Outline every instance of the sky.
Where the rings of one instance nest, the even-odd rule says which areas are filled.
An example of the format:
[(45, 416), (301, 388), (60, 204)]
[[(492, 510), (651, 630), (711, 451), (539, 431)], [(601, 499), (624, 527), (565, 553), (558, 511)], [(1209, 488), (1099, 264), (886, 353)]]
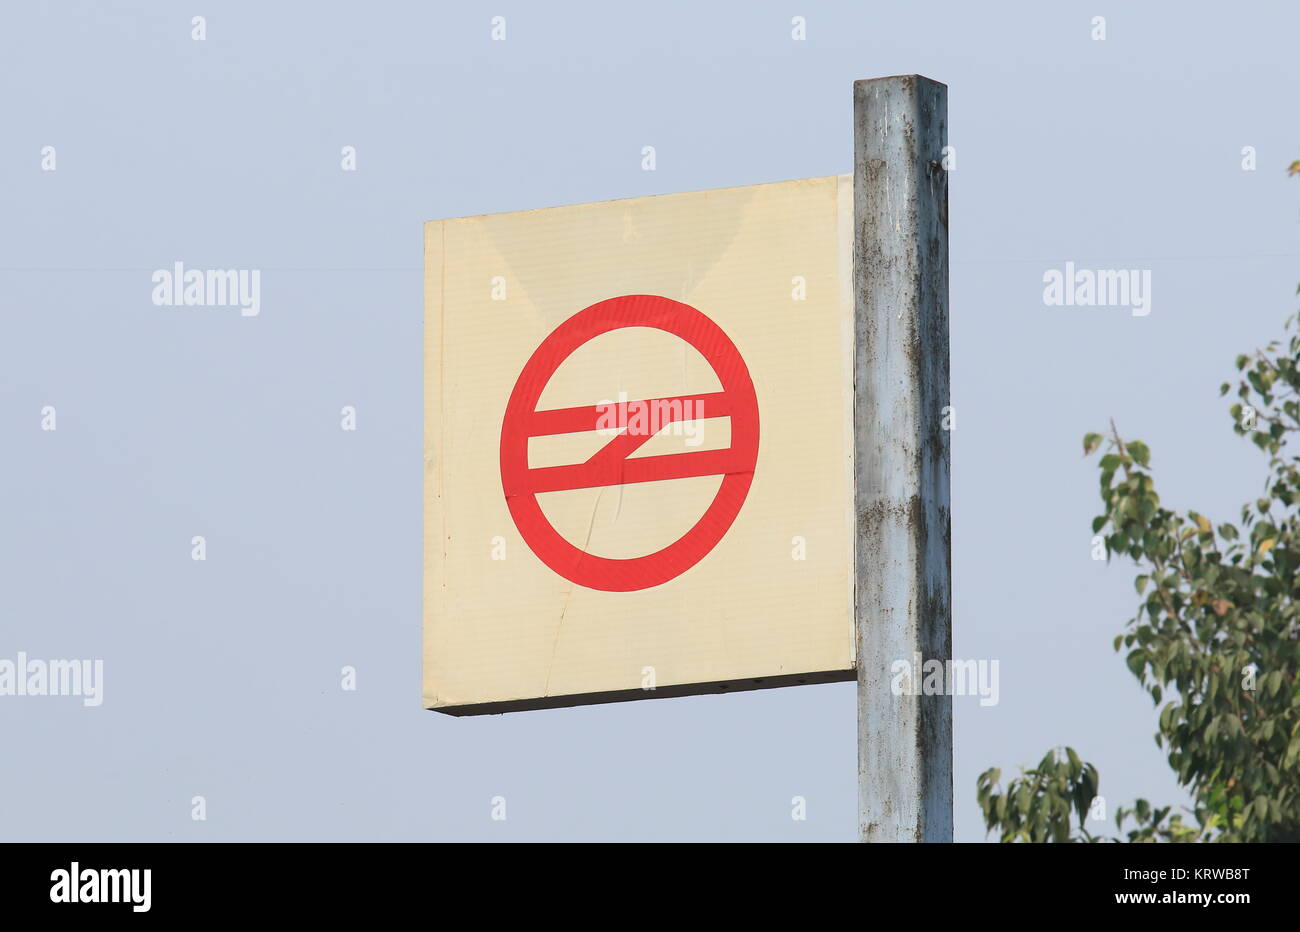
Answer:
[[(1300, 181), (1284, 174), (1300, 147), (1294, 114), (1300, 12), (1292, 4), (892, 3), (375, 3), (7, 4), (0, 16), (0, 632), (0, 657), (102, 659), (103, 702), (91, 707), (75, 696), (0, 696), (0, 837), (11, 840), (852, 841), (856, 836), (855, 685), (846, 683), (457, 719), (420, 708), (422, 222), (432, 219), (835, 174), (852, 170), (852, 80), (917, 72), (949, 85), (950, 199), (954, 656), (1000, 661), (999, 704), (954, 697), (955, 839), (984, 841), (975, 776), (995, 764), (1008, 773), (1065, 743), (1098, 766), (1109, 811), (1136, 798), (1185, 801), (1154, 740), (1155, 713), (1110, 642), (1137, 608), (1131, 566), (1093, 561), (1090, 522), (1099, 509), (1095, 462), (1081, 458), (1081, 435), (1109, 424), (1148, 443), (1163, 503), (1228, 520), (1263, 485), (1265, 459), (1234, 433), (1217, 385), (1233, 376), (1232, 358), (1274, 339), (1295, 307)], [(151, 275), (178, 260), (190, 267), (260, 269), (260, 312), (155, 305)], [(1150, 272), (1150, 311), (1045, 304), (1043, 274), (1066, 265)], [(357, 431), (339, 430), (341, 407), (356, 408)], [(355, 147), (356, 171), (341, 171), (342, 147)], [(641, 170), (645, 145), (656, 147), (656, 171)], [(340, 689), (342, 667), (355, 668), (356, 690)], [(806, 820), (791, 818), (792, 797), (806, 799)], [(494, 796), (507, 800), (507, 819), (492, 819)], [(490, 38), (495, 16), (505, 17), (505, 41)]]

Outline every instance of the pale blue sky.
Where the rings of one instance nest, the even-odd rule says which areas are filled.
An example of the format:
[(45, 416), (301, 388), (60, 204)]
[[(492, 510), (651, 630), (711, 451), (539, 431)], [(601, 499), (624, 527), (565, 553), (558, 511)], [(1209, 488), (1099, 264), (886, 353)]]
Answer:
[[(1110, 641), (1135, 606), (1131, 569), (1089, 559), (1096, 465), (1080, 459), (1080, 437), (1113, 415), (1124, 432), (1148, 441), (1164, 502), (1226, 519), (1261, 486), (1263, 460), (1231, 432), (1218, 388), (1237, 354), (1275, 337), (1295, 303), (1300, 184), (1283, 173), (1300, 149), (1295, 123), (1300, 12), (1291, 4), (928, 3), (545, 4), (8, 3), (0, 15), (0, 451), (0, 657), (103, 658), (106, 695), (97, 709), (70, 698), (0, 698), (0, 834), (9, 839), (852, 840), (856, 835), (854, 686), (844, 684), (458, 720), (420, 710), (421, 222), (428, 219), (840, 173), (851, 169), (851, 80), (914, 71), (949, 84), (951, 175), (954, 653), (1001, 661), (1001, 704), (955, 699), (956, 838), (983, 839), (973, 782), (984, 767), (1032, 762), (1062, 742), (1098, 764), (1111, 808), (1134, 797), (1181, 798), (1153, 740), (1154, 715)], [(261, 269), (261, 313), (152, 305), (150, 273), (179, 259), (191, 267)], [(1042, 273), (1063, 263), (1152, 270), (1152, 313), (1043, 305)], [(358, 432), (339, 431), (340, 406), (358, 407)], [(341, 146), (357, 147), (359, 171), (339, 171)], [(339, 690), (342, 665), (358, 668), (359, 690)], [(507, 17), (507, 41), (489, 41), (491, 16)], [(40, 431), (42, 406), (57, 406), (58, 431)], [(657, 172), (640, 171), (642, 145), (657, 147)], [(194, 534), (207, 536), (207, 562), (189, 559)], [(207, 16), (207, 41), (191, 40), (191, 15)], [(488, 818), (494, 795), (508, 798), (507, 822)], [(189, 819), (193, 795), (207, 797), (208, 821)], [(793, 795), (807, 798), (807, 822), (790, 820)], [(57, 172), (39, 169), (45, 145), (57, 147)], [(1245, 145), (1257, 148), (1258, 171), (1240, 170)], [(807, 41), (790, 40), (794, 15), (806, 17)], [(1107, 17), (1106, 41), (1089, 38), (1095, 15)]]

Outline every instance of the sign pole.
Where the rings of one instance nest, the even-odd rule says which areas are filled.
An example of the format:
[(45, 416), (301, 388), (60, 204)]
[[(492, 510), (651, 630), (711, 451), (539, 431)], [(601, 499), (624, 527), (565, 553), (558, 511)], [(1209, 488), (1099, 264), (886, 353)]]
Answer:
[[(917, 74), (854, 82), (854, 273), (855, 614), (858, 693), (859, 830), (862, 842), (952, 841), (952, 721), (946, 662), (951, 658), (951, 565), (947, 171), (945, 166), (947, 87)], [(925, 678), (927, 660), (942, 663), (944, 674)], [(924, 695), (923, 683), (943, 683), (940, 694)]]

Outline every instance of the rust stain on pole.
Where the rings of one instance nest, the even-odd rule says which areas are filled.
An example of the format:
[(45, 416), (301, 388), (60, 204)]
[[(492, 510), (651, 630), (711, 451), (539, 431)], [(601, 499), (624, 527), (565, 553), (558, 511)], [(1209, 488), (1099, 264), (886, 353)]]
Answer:
[[(854, 387), (856, 572), (855, 603), (859, 738), (859, 822), (862, 841), (952, 841), (952, 732), (950, 695), (894, 694), (895, 663), (951, 659), (950, 438), (942, 423), (949, 398), (948, 258), (947, 174), (942, 162), (946, 142), (947, 86), (915, 74), (854, 82)], [(922, 670), (909, 673), (919, 684)]]

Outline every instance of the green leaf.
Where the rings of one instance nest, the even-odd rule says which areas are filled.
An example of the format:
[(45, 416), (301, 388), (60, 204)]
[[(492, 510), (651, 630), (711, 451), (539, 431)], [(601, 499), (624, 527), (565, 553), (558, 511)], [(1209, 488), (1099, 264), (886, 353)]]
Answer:
[(1083, 439), (1083, 448), (1085, 456), (1089, 455), (1095, 451), (1100, 445), (1103, 439), (1102, 435), (1098, 433), (1086, 433)]

